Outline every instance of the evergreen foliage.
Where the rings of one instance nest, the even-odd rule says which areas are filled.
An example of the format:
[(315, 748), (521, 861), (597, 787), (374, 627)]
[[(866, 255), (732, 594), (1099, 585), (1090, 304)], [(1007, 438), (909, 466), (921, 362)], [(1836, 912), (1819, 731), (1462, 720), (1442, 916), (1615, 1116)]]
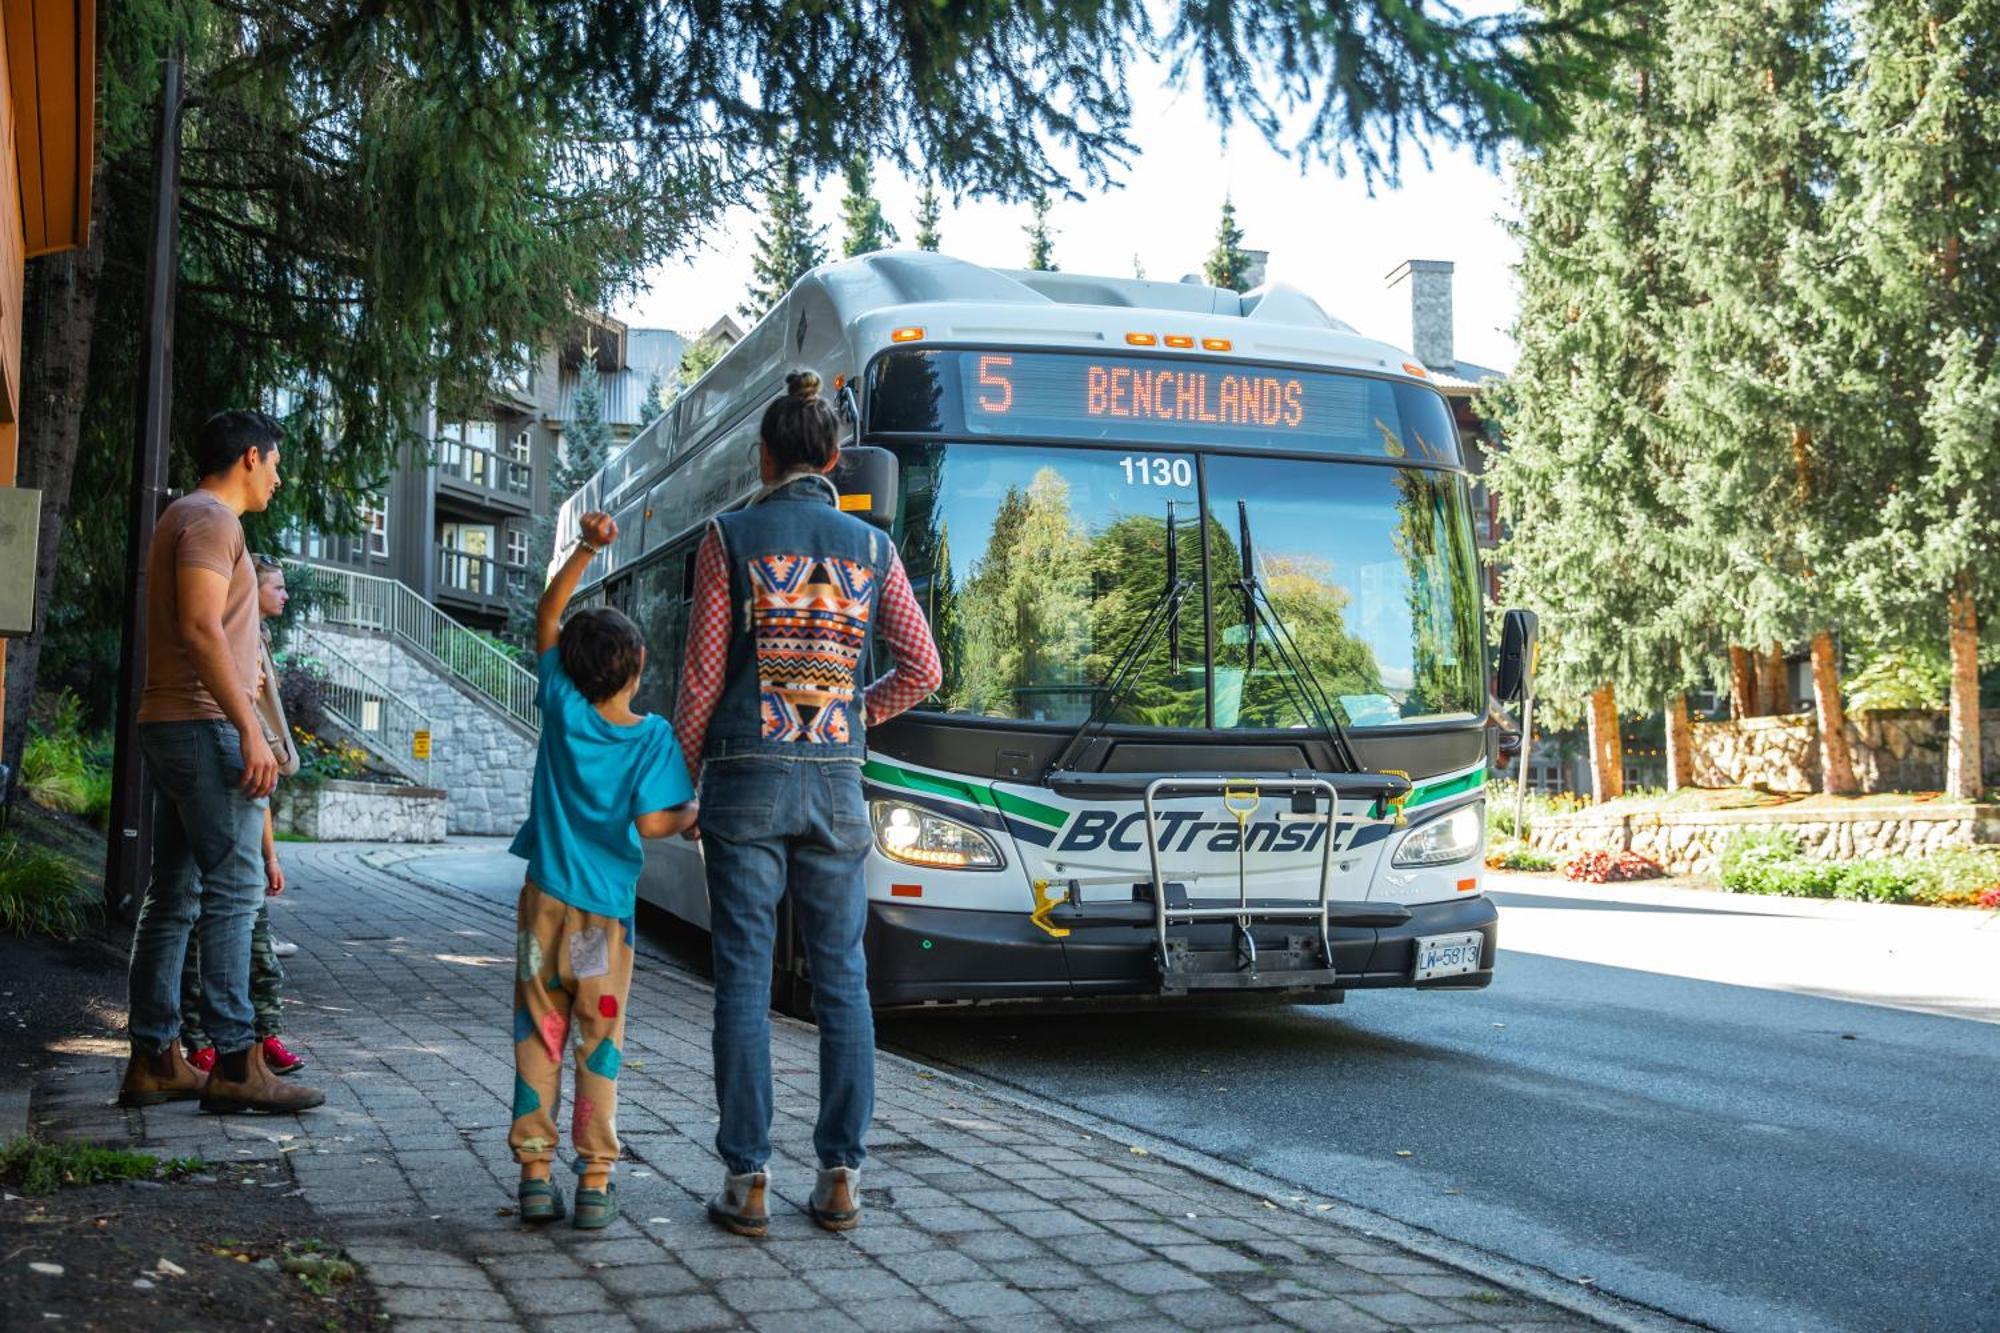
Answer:
[(916, 218), (917, 228), (914, 244), (920, 250), (935, 252), (939, 249), (941, 240), (938, 228), (941, 216), (941, 205), (933, 182), (927, 178), (924, 190), (919, 200)]
[(753, 262), (753, 288), (737, 310), (751, 322), (761, 319), (803, 275), (827, 259), (823, 227), (813, 221), (809, 202), (801, 186), (801, 169), (797, 158), (788, 156), (778, 179), (767, 195), (764, 216), (758, 235), (758, 252)]
[(898, 240), (896, 229), (884, 218), (879, 200), (875, 197), (872, 166), (864, 154), (857, 153), (849, 159), (845, 169), (846, 193), (842, 200), (843, 238), (842, 253), (846, 258), (889, 248)]
[(1215, 246), (1205, 262), (1203, 275), (1211, 286), (1242, 292), (1248, 289), (1249, 257), (1242, 248), (1243, 232), (1237, 221), (1232, 199), (1226, 194), (1222, 208)]
[(651, 368), (646, 386), (639, 405), (639, 424), (642, 429), (662, 415), (664, 410), (664, 380), (656, 364)]
[(1029, 239), (1027, 269), (1039, 271), (1052, 271), (1058, 268), (1053, 257), (1053, 237), (1047, 219), (1051, 204), (1046, 193), (1036, 195), (1031, 204), (1033, 221), (1023, 229)]
[(529, 539), (528, 576), (522, 589), (509, 598), (507, 635), (522, 646), (523, 656), (530, 656), (537, 602), (542, 594), (555, 553), (556, 510), (598, 473), (610, 456), (613, 432), (603, 415), (601, 379), (592, 347), (586, 344), (571, 402), (571, 417), (565, 422), (548, 476), (550, 512), (536, 517)]
[(677, 371), (674, 393), (675, 398), (696, 382), (726, 354), (728, 347), (723, 341), (712, 336), (703, 336), (687, 344)]

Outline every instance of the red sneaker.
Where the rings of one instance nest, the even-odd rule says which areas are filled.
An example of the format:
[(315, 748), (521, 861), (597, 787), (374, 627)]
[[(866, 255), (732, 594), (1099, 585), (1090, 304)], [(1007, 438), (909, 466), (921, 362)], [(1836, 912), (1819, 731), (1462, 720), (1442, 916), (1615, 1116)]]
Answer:
[(203, 1047), (188, 1054), (187, 1059), (190, 1066), (204, 1073), (212, 1073), (216, 1062), (216, 1050), (212, 1047)]
[(280, 1075), (291, 1075), (305, 1066), (303, 1058), (290, 1051), (278, 1036), (272, 1035), (261, 1039), (266, 1066), (273, 1072)]

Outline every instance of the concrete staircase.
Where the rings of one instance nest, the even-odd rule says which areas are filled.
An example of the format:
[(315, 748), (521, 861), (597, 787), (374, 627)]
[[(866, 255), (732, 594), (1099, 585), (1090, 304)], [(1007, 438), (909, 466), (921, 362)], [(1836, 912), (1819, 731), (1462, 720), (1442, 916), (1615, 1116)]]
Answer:
[(446, 791), (448, 833), (510, 835), (526, 817), (538, 731), (534, 677), (507, 655), (399, 582), (326, 566), (291, 561), (291, 581), (311, 586), (310, 610), (296, 634), (301, 650), (346, 660), (429, 720), (431, 736), (430, 783)]

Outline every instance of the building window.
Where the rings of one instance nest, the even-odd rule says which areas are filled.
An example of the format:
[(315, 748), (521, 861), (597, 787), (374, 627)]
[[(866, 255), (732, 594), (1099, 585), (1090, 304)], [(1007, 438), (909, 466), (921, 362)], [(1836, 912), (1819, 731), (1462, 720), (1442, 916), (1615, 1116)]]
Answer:
[(506, 544), (507, 560), (510, 565), (524, 567), (528, 561), (528, 534), (523, 528), (513, 527), (506, 531)]
[(385, 557), (389, 554), (388, 537), (388, 516), (385, 499), (381, 497), (371, 497), (361, 506), (361, 513), (366, 529), (366, 551), (369, 556)]
[(527, 429), (522, 429), (510, 437), (509, 446), (510, 457), (515, 461), (524, 464), (530, 462), (531, 452), (531, 432)]

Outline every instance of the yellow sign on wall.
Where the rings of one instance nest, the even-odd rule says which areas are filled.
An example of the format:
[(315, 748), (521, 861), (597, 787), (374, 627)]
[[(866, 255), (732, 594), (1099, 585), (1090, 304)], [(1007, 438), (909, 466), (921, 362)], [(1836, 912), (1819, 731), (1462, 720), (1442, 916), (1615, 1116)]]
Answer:
[(428, 761), (431, 757), (431, 734), (429, 730), (418, 730), (413, 733), (412, 749), (413, 759)]

